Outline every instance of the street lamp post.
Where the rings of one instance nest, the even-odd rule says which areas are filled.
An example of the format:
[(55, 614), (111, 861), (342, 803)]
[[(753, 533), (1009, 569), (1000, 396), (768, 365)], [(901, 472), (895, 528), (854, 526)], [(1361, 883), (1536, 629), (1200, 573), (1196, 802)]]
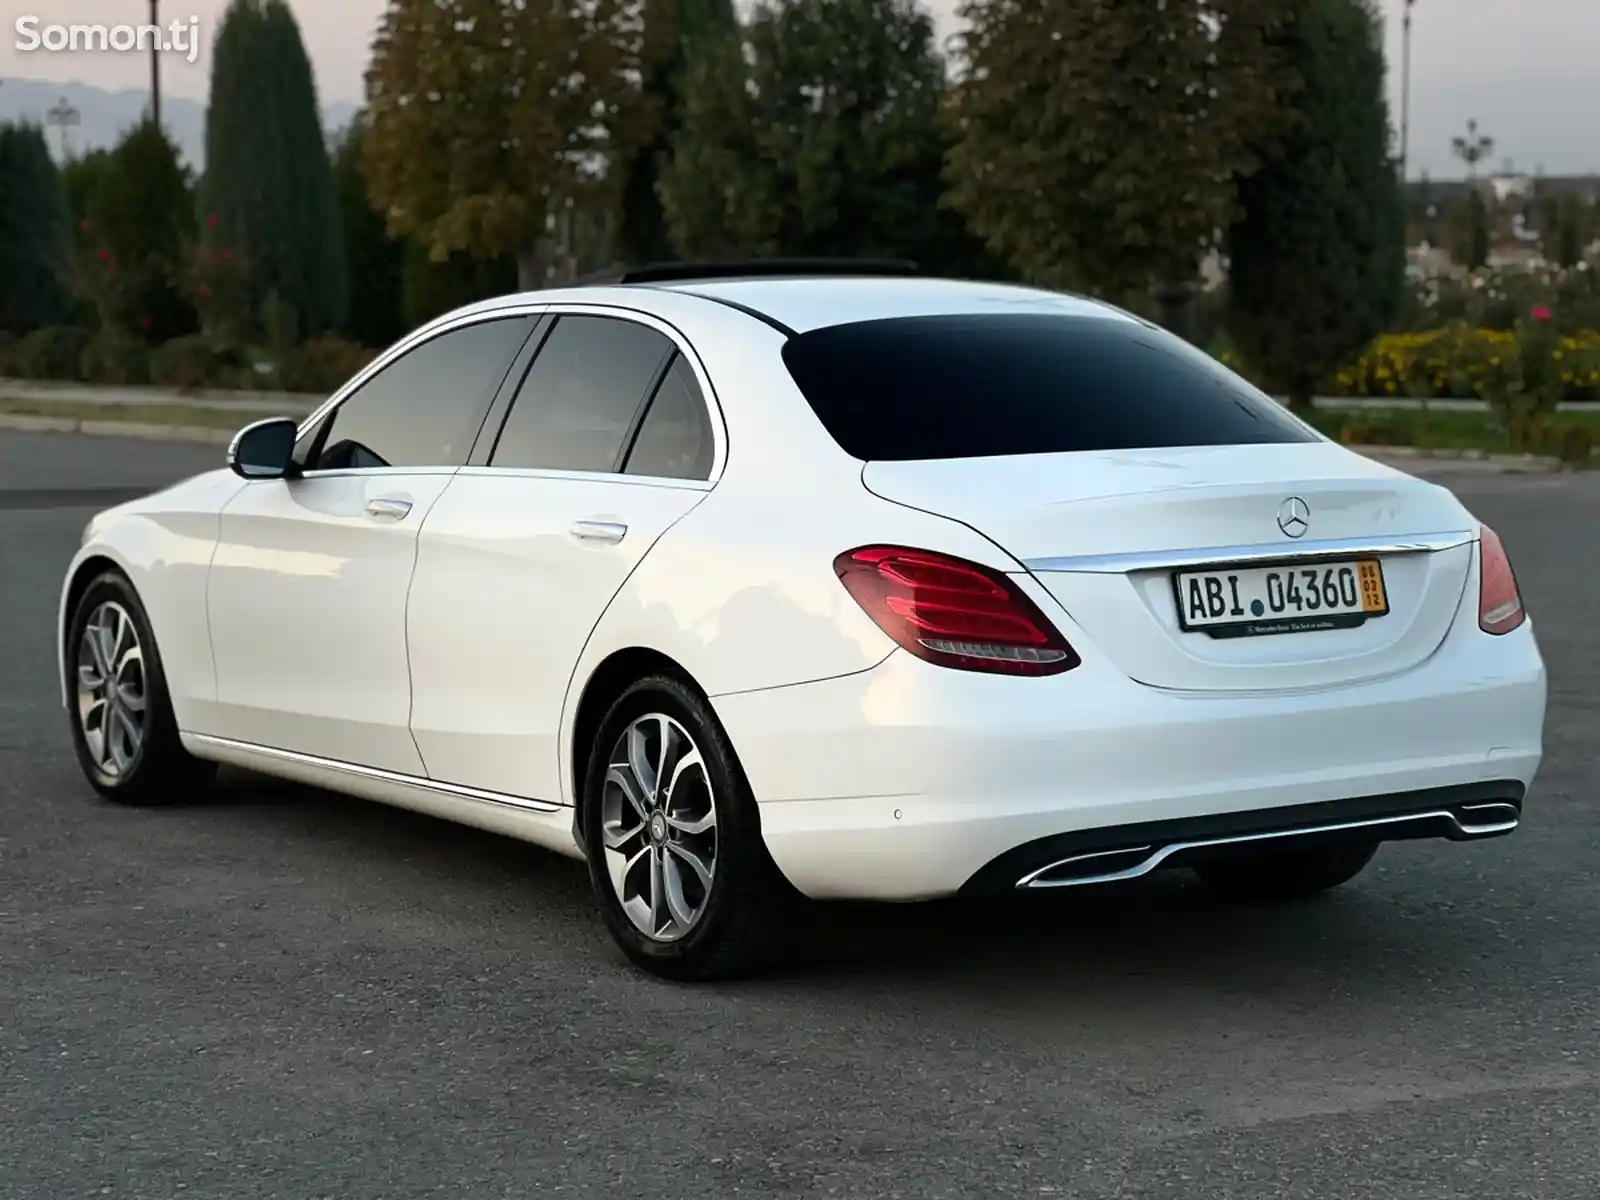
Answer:
[(70, 104), (64, 95), (46, 114), (48, 122), (58, 129), (61, 146), (61, 157), (64, 164), (69, 154), (68, 129), (81, 123), (81, 111)]
[(160, 68), (159, 66), (160, 40), (159, 0), (149, 0), (150, 24), (158, 31), (152, 39), (151, 52), (151, 108), (153, 124), (159, 129), (161, 122)]
[(1411, 49), (1412, 9), (1416, 0), (1404, 0), (1403, 20), (1402, 73), (1402, 104), (1400, 162), (1402, 184), (1407, 179), (1408, 152)]

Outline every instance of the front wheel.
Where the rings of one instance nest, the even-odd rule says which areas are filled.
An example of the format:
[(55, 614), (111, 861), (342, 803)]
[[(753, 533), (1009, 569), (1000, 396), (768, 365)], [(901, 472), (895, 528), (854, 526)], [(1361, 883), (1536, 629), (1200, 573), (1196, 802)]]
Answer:
[(129, 805), (169, 804), (187, 800), (207, 786), (216, 768), (187, 754), (181, 743), (158, 648), (147, 616), (132, 585), (119, 571), (108, 571), (94, 579), (83, 592), (73, 612), (64, 649), (73, 741), (79, 764), (90, 783), (103, 798)]
[(684, 981), (734, 977), (755, 971), (775, 950), (792, 893), (773, 863), (762, 839), (755, 800), (721, 725), (702, 698), (674, 677), (656, 676), (637, 681), (615, 701), (602, 722), (592, 748), (583, 792), (583, 833), (592, 884), (611, 935), (634, 964), (657, 976)]
[(1226, 898), (1249, 901), (1279, 901), (1305, 898), (1340, 886), (1355, 877), (1370, 863), (1378, 848), (1376, 842), (1360, 842), (1298, 851), (1282, 851), (1198, 866), (1196, 872), (1207, 886)]

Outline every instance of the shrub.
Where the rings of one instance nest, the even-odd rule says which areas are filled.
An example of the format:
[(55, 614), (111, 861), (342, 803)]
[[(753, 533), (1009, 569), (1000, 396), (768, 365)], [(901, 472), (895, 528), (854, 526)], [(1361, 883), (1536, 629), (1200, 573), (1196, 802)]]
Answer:
[(88, 331), (72, 326), (49, 326), (27, 334), (16, 342), (8, 354), (10, 368), (20, 378), (32, 380), (74, 381), (79, 379), (82, 355), (90, 337)]
[(230, 357), (203, 335), (196, 334), (175, 339), (157, 348), (151, 355), (149, 369), (151, 381), (158, 386), (188, 390), (214, 385), (226, 385), (236, 365)]
[(373, 361), (377, 352), (349, 340), (333, 336), (324, 336), (310, 340), (297, 351), (296, 369), (284, 384), (292, 390), (310, 393), (331, 394)]
[(1586, 463), (1593, 457), (1596, 442), (1595, 435), (1590, 429), (1578, 424), (1569, 424), (1559, 428), (1550, 440), (1551, 444), (1550, 449), (1562, 462), (1575, 465)]
[(149, 378), (149, 350), (142, 341), (129, 335), (103, 330), (88, 342), (81, 357), (81, 375), (87, 382), (109, 385), (132, 385), (148, 383)]
[[(1329, 387), (1335, 394), (1356, 397), (1387, 397), (1488, 399), (1496, 379), (1518, 351), (1517, 332), (1467, 327), (1459, 323), (1426, 333), (1401, 333), (1382, 336), (1358, 359), (1340, 372)], [(1545, 350), (1563, 401), (1600, 401), (1600, 332), (1587, 331), (1549, 338)]]

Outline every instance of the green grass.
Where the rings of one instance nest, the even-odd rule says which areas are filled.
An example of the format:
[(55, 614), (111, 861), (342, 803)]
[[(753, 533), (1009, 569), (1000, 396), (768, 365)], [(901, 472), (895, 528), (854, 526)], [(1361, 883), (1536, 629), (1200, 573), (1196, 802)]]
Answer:
[[(1414, 447), (1420, 449), (1509, 453), (1509, 442), (1495, 415), (1485, 411), (1361, 409), (1316, 409), (1307, 416), (1310, 422), (1327, 435), (1348, 444)], [(1567, 412), (1555, 413), (1536, 453), (1574, 459), (1588, 457), (1577, 452), (1585, 447), (1600, 447), (1600, 412)]]
[(178, 404), (108, 404), (49, 402), (0, 396), (0, 413), (73, 420), (155, 425), (166, 425), (223, 430), (237, 430), (267, 414), (253, 412), (238, 412)]

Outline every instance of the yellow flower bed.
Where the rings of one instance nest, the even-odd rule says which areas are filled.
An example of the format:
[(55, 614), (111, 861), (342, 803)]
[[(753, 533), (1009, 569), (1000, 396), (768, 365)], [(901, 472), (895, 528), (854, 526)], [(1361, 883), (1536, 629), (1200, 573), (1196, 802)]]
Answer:
[[(1340, 395), (1356, 397), (1484, 398), (1484, 388), (1495, 378), (1504, 358), (1515, 348), (1516, 336), (1513, 332), (1482, 329), (1448, 329), (1429, 332), (1396, 334), (1381, 336), (1359, 360), (1337, 374), (1333, 390)], [(1564, 386), (1563, 399), (1570, 401), (1600, 400), (1600, 331), (1588, 331), (1561, 339), (1552, 356)]]

